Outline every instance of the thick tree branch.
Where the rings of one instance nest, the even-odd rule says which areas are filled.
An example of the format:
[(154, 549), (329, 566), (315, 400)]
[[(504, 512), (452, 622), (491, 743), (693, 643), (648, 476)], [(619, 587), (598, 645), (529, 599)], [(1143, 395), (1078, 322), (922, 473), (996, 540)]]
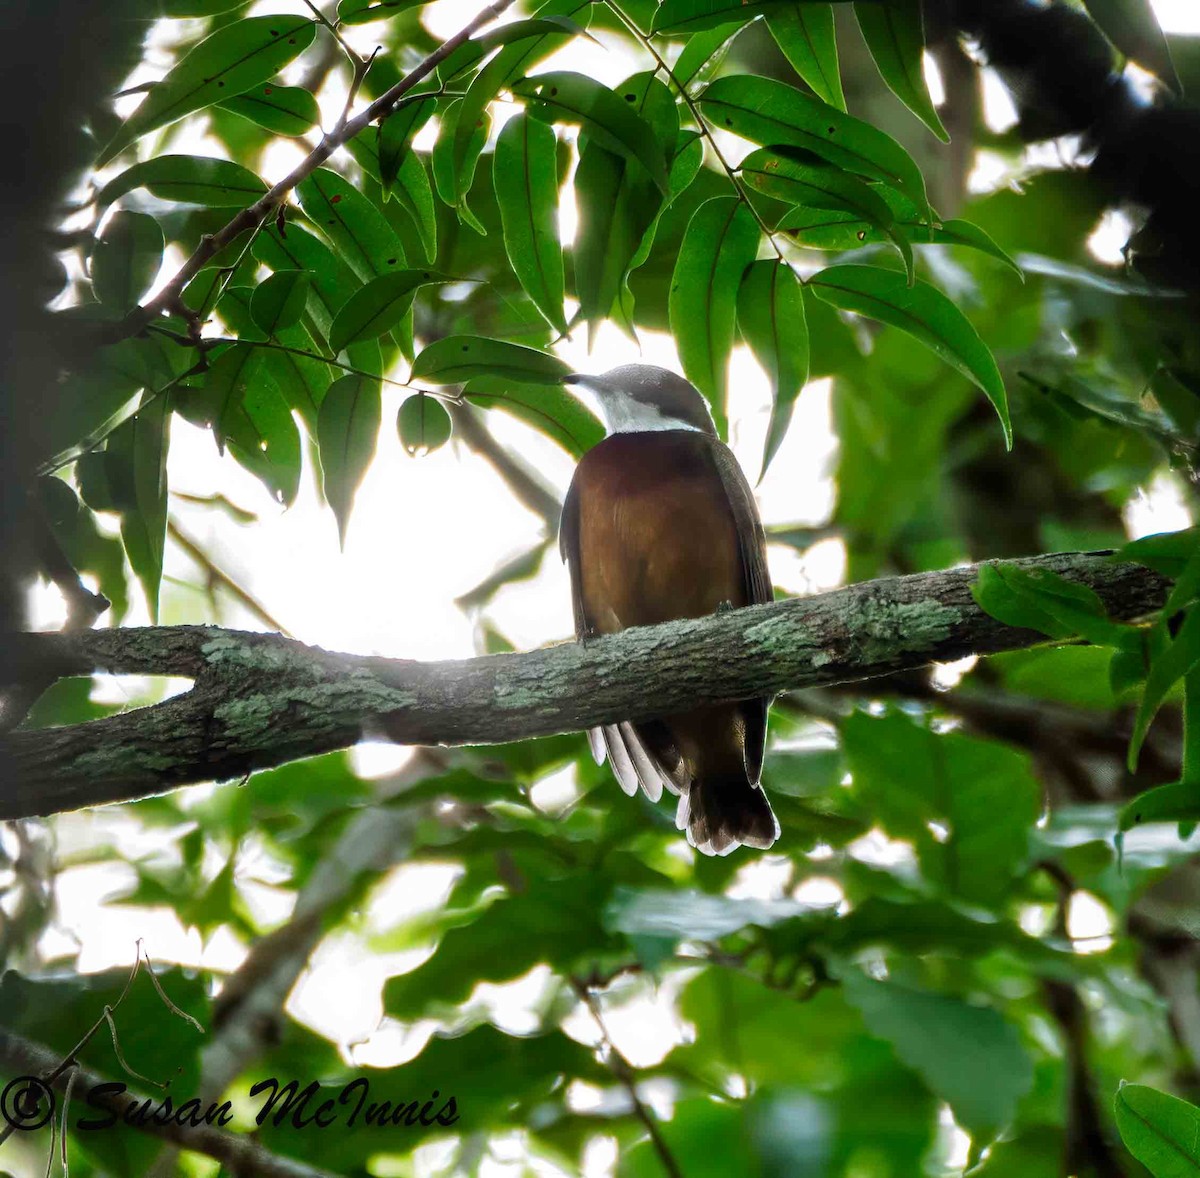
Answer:
[[(563, 644), (531, 652), (434, 663), (334, 654), (273, 635), (243, 633), (211, 627), (170, 627), (17, 636), (16, 674), (86, 675), (96, 671), (192, 677), (193, 689), (158, 705), (75, 726), (12, 734), (0, 744), (13, 769), (0, 787), (0, 818), (25, 817), (141, 797), (194, 782), (226, 779), (353, 744), (365, 733), (382, 733), (403, 744), (491, 743), (584, 729), (598, 723), (649, 718), (701, 704), (878, 676), (934, 662), (1030, 646), (1047, 640), (1036, 632), (1009, 627), (982, 612), (970, 593), (979, 569), (975, 567), (872, 581), (824, 594), (624, 632), (584, 644)], [(1167, 581), (1148, 570), (1095, 553), (1041, 556), (1014, 563), (1053, 571), (1094, 589), (1116, 619), (1142, 618), (1164, 604)]]

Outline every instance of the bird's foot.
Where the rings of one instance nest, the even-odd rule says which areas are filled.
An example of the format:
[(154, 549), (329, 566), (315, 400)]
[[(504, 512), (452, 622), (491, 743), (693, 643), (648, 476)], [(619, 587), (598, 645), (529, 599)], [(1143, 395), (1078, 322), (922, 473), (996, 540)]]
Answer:
[(718, 616), (733, 611), (735, 607), (730, 600), (726, 600), (719, 603), (715, 611)]

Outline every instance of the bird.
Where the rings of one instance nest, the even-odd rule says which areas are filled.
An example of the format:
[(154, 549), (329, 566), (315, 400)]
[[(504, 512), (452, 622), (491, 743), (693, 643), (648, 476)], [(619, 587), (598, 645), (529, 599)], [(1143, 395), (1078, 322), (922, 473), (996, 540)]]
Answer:
[[(570, 373), (563, 384), (593, 395), (608, 425), (606, 437), (585, 453), (578, 463), (562, 508), (559, 548), (570, 576), (576, 637), (581, 641), (633, 627), (701, 616), (773, 600), (763, 529), (751, 488), (731, 450), (720, 441), (706, 400), (692, 383), (669, 369), (646, 364), (626, 364), (597, 375)], [(607, 759), (624, 793), (634, 797), (639, 787), (656, 803), (665, 789), (678, 796), (676, 825), (694, 848), (706, 855), (725, 855), (740, 845), (766, 850), (778, 839), (781, 830), (761, 784), (769, 698), (706, 705), (648, 721), (609, 723), (589, 730), (589, 745), (598, 764)]]

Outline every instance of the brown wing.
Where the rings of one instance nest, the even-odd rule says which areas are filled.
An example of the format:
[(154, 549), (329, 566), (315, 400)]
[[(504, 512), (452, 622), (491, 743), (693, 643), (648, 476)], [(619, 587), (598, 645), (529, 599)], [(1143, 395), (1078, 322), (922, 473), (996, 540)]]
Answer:
[[(712, 456), (719, 473), (735, 519), (747, 604), (765, 604), (773, 601), (773, 590), (766, 557), (765, 535), (752, 492), (744, 473), (730, 449), (715, 439), (711, 445)], [(745, 725), (745, 764), (750, 780), (756, 784), (760, 779), (765, 749), (767, 715), (770, 699), (764, 698), (744, 701), (741, 707)]]
[[(660, 764), (678, 763), (679, 757), (668, 739), (664, 748), (651, 756), (646, 749), (640, 726), (636, 728), (627, 722), (591, 728), (588, 732), (589, 745), (597, 765), (607, 759), (623, 791), (631, 796), (637, 793), (639, 785), (652, 801), (658, 802), (664, 785), (673, 793), (680, 792), (668, 773), (660, 769)], [(573, 478), (564, 502), (559, 529), (559, 545), (561, 557), (567, 565), (572, 589), (572, 602), (576, 638), (582, 641), (595, 632), (587, 615), (583, 599), (579, 539), (579, 508), (576, 482)]]

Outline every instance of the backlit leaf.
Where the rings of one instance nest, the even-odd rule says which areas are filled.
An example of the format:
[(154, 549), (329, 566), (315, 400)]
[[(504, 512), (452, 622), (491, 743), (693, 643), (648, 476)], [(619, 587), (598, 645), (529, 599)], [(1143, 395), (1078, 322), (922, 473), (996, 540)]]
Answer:
[(96, 166), (102, 166), (144, 134), (228, 97), (239, 95), (275, 75), (306, 48), (315, 37), (316, 24), (311, 18), (295, 15), (246, 17), (220, 28), (188, 52), (160, 83), (155, 85), (101, 153)]
[(140, 187), (146, 188), (151, 194), (164, 200), (195, 203), (215, 207), (241, 207), (253, 203), (267, 191), (267, 184), (248, 169), (232, 161), (209, 157), (186, 155), (163, 155), (134, 165), (105, 185), (96, 198), (97, 207), (104, 208), (123, 195)]
[(686, 230), (673, 274), (670, 295), (670, 321), (685, 374), (709, 400), (719, 432), (724, 435), (727, 369), (733, 341), (738, 290), (745, 270), (754, 261), (759, 239), (759, 228), (752, 214), (738, 198), (730, 196), (710, 199), (695, 212)]
[(923, 209), (928, 205), (924, 182), (919, 168), (905, 150), (886, 133), (784, 83), (751, 75), (732, 75), (717, 79), (700, 96), (701, 111), (718, 127), (732, 131), (763, 146), (793, 146), (811, 151), (839, 167), (895, 185)]
[(385, 195), (390, 195), (405, 156), (410, 153), (412, 139), (434, 113), (437, 105), (436, 99), (429, 97), (402, 103), (388, 115), (378, 127), (378, 173)]
[(1104, 33), (1122, 53), (1154, 74), (1177, 94), (1182, 94), (1183, 88), (1172, 60), (1170, 49), (1150, 0), (1084, 0), (1085, 7)]
[(753, 262), (743, 277), (737, 300), (737, 319), (741, 333), (770, 379), (772, 390), (772, 412), (765, 445), (760, 477), (765, 473), (787, 432), (795, 401), (808, 377), (808, 333), (800, 281), (788, 265), (777, 258)]
[(329, 331), (329, 346), (336, 354), (356, 341), (374, 339), (395, 327), (411, 308), (415, 291), (421, 286), (455, 281), (452, 277), (428, 270), (408, 269), (382, 275), (366, 284), (347, 301), (336, 315)]
[(143, 213), (120, 210), (113, 215), (105, 225), (92, 253), (91, 270), (94, 291), (100, 301), (119, 311), (128, 311), (134, 307), (153, 282), (161, 266), (164, 244), (163, 233), (155, 219)]
[(1004, 384), (991, 352), (962, 312), (938, 289), (920, 280), (910, 287), (901, 274), (877, 268), (854, 265), (841, 265), (822, 270), (810, 279), (810, 287), (817, 296), (841, 309), (870, 317), (900, 328), (918, 339), (985, 392), (1000, 417), (1007, 444), (1011, 447), (1012, 433)]
[(220, 101), (217, 106), (248, 119), (270, 131), (290, 137), (298, 137), (306, 134), (320, 123), (320, 111), (315, 95), (301, 87), (281, 85), (273, 82), (266, 82), (238, 96)]
[(1115, 1117), (1122, 1140), (1133, 1155), (1148, 1168), (1154, 1178), (1193, 1178), (1200, 1173), (1200, 1108), (1183, 1100), (1144, 1085), (1122, 1083), (1115, 1096)]
[(408, 454), (415, 457), (424, 456), (440, 448), (449, 440), (452, 430), (451, 418), (443, 405), (433, 395), (418, 393), (407, 398), (402, 404), (397, 417), (397, 428), (401, 442)]
[(254, 290), (250, 305), (250, 313), (256, 324), (269, 338), (286, 329), (299, 323), (306, 305), (310, 278), (305, 270), (283, 270), (272, 274)]
[(522, 384), (508, 378), (482, 375), (471, 380), (464, 390), (465, 395), (471, 402), (486, 408), (499, 408), (524, 421), (557, 443), (577, 459), (605, 436), (604, 427), (586, 407), (562, 388), (544, 384)]
[(784, 6), (779, 0), (663, 0), (655, 10), (651, 32), (667, 34), (694, 33), (738, 20), (746, 22), (761, 14), (773, 12)]
[(565, 71), (553, 71), (514, 83), (512, 92), (531, 101), (531, 113), (546, 120), (580, 124), (599, 145), (638, 163), (645, 169), (663, 194), (669, 189), (664, 150), (648, 122), (612, 91), (595, 80), (582, 74)]
[(501, 218), (505, 249), (515, 274), (539, 310), (560, 334), (568, 330), (563, 307), (564, 281), (563, 262), (557, 222), (557, 139), (552, 129), (522, 113), (509, 120), (501, 131), (495, 149), (493, 180)]
[(430, 344), (417, 355), (412, 366), (412, 378), (439, 384), (460, 383), (479, 376), (503, 376), (519, 382), (555, 385), (570, 371), (566, 363), (547, 352), (500, 340), (464, 335), (446, 337)]
[(842, 111), (847, 110), (840, 75), (832, 4), (805, 2), (776, 7), (767, 13), (766, 23), (777, 44), (799, 76), (805, 81), (819, 98)]
[(305, 212), (334, 245), (339, 254), (363, 280), (402, 268), (405, 262), (404, 248), (399, 237), (376, 207), (343, 176), (329, 169), (321, 168), (297, 185), (297, 194)]
[(356, 491), (375, 452), (381, 417), (380, 385), (378, 381), (349, 373), (331, 385), (321, 405), (318, 424), (318, 444), (322, 473), (322, 491), (337, 520), (340, 543), (344, 546), (349, 517)]
[(923, 71), (924, 31), (921, 0), (856, 0), (855, 15), (868, 47), (882, 78), (895, 95), (942, 141), (949, 142), (949, 137), (931, 100)]

